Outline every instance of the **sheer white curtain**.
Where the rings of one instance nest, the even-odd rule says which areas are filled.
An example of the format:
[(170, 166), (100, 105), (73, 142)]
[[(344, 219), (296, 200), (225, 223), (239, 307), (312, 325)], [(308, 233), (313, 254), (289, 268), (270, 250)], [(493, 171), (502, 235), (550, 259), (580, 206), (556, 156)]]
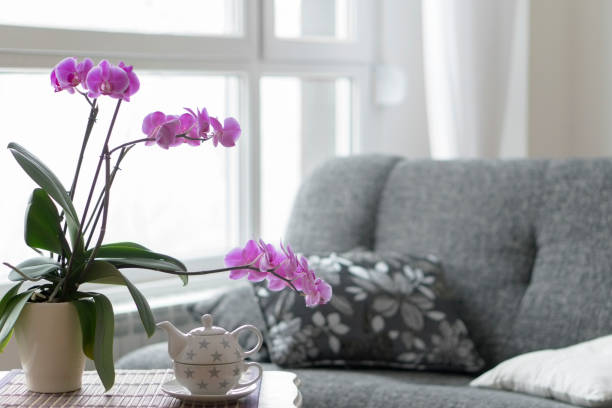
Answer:
[(422, 4), (424, 57), (428, 122), (432, 157), (440, 159), (477, 157), (499, 157), (505, 125), (508, 98), (510, 94), (510, 81), (518, 5), (521, 0), (424, 0)]

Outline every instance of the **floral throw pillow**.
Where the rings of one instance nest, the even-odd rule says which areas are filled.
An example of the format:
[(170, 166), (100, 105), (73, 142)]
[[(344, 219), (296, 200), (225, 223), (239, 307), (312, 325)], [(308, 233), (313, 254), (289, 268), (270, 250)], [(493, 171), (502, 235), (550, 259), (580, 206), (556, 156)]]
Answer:
[(477, 353), (463, 321), (458, 317), (445, 285), (442, 267), (434, 257), (421, 258), (390, 255), (383, 256), (366, 250), (354, 250), (347, 253), (308, 257), (309, 263), (316, 273), (333, 287), (333, 295), (329, 304), (310, 309), (305, 308), (294, 291), (273, 292), (262, 286), (256, 287), (256, 293), (267, 323), (267, 343), (272, 362), (284, 367), (332, 366), (372, 366), (427, 370), (438, 370), (462, 372), (478, 372), (485, 364)]

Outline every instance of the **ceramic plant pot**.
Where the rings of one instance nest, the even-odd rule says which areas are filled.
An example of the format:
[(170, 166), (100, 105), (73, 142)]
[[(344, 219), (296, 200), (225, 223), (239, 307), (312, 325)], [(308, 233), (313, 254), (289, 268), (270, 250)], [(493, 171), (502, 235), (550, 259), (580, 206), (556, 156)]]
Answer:
[(25, 374), (27, 387), (32, 391), (46, 393), (58, 393), (76, 390), (81, 387), (82, 377), (85, 364), (85, 357), (82, 350), (82, 335), (78, 315), (75, 307), (70, 302), (64, 303), (28, 303), (24, 308), (15, 326), (15, 333), (21, 364)]

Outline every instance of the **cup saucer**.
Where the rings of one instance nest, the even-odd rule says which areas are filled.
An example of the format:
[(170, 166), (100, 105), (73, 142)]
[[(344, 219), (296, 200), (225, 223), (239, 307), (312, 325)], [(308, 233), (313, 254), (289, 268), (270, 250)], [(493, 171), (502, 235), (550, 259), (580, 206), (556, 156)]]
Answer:
[(249, 386), (233, 389), (222, 395), (209, 395), (193, 394), (175, 379), (163, 383), (160, 389), (167, 394), (180, 400), (194, 402), (229, 402), (237, 400), (246, 396), (253, 392), (258, 386), (258, 382)]

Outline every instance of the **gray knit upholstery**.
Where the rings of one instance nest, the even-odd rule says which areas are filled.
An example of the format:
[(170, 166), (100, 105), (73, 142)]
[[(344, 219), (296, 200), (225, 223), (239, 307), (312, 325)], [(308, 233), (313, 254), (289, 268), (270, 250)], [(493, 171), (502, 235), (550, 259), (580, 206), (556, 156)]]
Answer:
[[(414, 161), (385, 156), (362, 156), (332, 160), (321, 167), (304, 183), (296, 199), (286, 238), (298, 252), (344, 251), (357, 246), (416, 255), (436, 254), (445, 268), (449, 287), (453, 289), (459, 310), (480, 353), (491, 366), (511, 356), (538, 349), (560, 347), (612, 333), (612, 173), (612, 160), (532, 160)], [(466, 387), (469, 377), (395, 371), (296, 369), (303, 381), (304, 399), (308, 407), (559, 407), (569, 406), (558, 402), (511, 393)]]
[[(302, 382), (300, 389), (303, 396), (304, 407), (313, 408), (407, 408), (563, 408), (572, 406), (555, 401), (514, 393), (473, 388), (466, 386), (473, 377), (444, 373), (368, 369), (356, 370), (328, 369), (293, 369)], [(124, 357), (116, 364), (116, 368), (139, 369), (167, 368), (171, 363), (167, 355), (167, 343), (159, 343), (138, 350)], [(272, 364), (263, 364), (265, 370), (279, 370)]]
[(551, 162), (546, 174), (546, 182), (543, 187), (544, 197), (535, 222), (538, 252), (529, 286), (521, 302), (507, 352), (509, 356), (536, 349), (566, 346), (612, 332), (612, 161), (606, 159), (592, 160), (572, 160)]
[(536, 238), (533, 225), (539, 209), (545, 163), (537, 161), (457, 161), (445, 162), (423, 161), (402, 161), (391, 172), (381, 199), (376, 232), (375, 249), (418, 254), (432, 253), (438, 256), (444, 267), (448, 283), (459, 303), (459, 316), (465, 321), (478, 350), (487, 363), (498, 363), (506, 355), (505, 344), (510, 335), (519, 305), (529, 283), (536, 250)]
[(333, 161), (318, 169), (303, 183), (295, 200), (286, 235), (286, 241), (304, 253), (323, 253), (329, 251), (345, 251), (360, 246), (372, 248), (376, 223), (375, 213), (390, 170), (399, 159), (385, 156), (365, 156), (358, 159), (342, 159), (338, 162)]

